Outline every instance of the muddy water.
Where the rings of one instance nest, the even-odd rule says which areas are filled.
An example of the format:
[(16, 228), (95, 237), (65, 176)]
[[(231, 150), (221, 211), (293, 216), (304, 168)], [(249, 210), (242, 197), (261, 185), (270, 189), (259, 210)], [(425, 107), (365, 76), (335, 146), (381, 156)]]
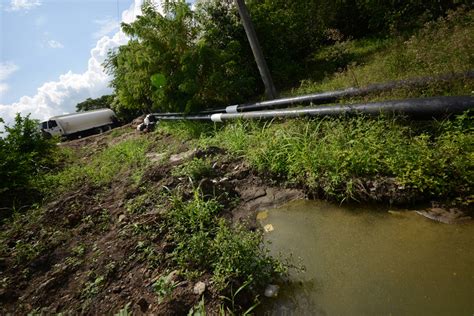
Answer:
[(474, 225), (470, 223), (461, 225), (447, 225), (431, 221), (413, 212), (390, 213), (382, 210), (373, 210), (346, 208), (324, 202), (306, 201), (297, 201), (259, 215), (259, 220), (267, 231), (266, 237), (270, 242), (271, 252), (276, 255), (280, 253), (293, 255), (293, 262), (304, 265), (306, 271), (300, 272), (290, 271), (290, 285), (284, 284), (277, 298), (264, 302), (258, 314), (275, 315), (474, 315)]

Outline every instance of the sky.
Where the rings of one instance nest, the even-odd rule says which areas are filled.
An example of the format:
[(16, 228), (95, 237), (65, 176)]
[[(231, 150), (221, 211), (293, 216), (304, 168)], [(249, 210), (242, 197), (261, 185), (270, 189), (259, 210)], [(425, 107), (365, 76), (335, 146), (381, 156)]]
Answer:
[(110, 78), (104, 71), (102, 65), (110, 49), (127, 43), (128, 39), (119, 29), (119, 20), (128, 23), (132, 22), (141, 12), (141, 0), (0, 0), (0, 115), (7, 124), (11, 124), (17, 112), (23, 115), (31, 114), (31, 118), (45, 120), (52, 116), (74, 112), (76, 104), (90, 97), (95, 98), (113, 92), (108, 86)]

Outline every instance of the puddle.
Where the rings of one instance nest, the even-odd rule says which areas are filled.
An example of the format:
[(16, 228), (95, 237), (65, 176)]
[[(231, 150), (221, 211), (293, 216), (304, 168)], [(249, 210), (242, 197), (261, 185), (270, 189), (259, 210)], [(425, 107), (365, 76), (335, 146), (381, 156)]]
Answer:
[(260, 221), (263, 227), (273, 227), (272, 231), (265, 234), (273, 255), (292, 253), (294, 263), (305, 265), (305, 271), (298, 273), (293, 270), (290, 274), (291, 283), (282, 285), (278, 298), (265, 301), (257, 314), (273, 315), (474, 315), (474, 225), (470, 223), (461, 225), (450, 225), (434, 222), (413, 212), (385, 211), (369, 209), (344, 207), (320, 201), (294, 201), (280, 208), (269, 211)]

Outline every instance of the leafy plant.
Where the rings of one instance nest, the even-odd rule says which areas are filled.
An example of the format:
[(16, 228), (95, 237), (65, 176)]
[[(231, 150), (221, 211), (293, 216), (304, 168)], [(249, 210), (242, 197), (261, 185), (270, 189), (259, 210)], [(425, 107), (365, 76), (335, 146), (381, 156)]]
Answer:
[(2, 180), (0, 184), (0, 219), (10, 216), (14, 209), (18, 210), (22, 209), (24, 205), (30, 205), (41, 198), (37, 182), (44, 174), (57, 166), (60, 157), (58, 153), (55, 139), (47, 139), (43, 138), (37, 126), (38, 122), (29, 118), (29, 116), (23, 117), (17, 114), (15, 118), (15, 122), (13, 126), (5, 125), (6, 136), (0, 139), (0, 177)]
[[(233, 316), (237, 314), (237, 312), (241, 311), (241, 307), (237, 305), (237, 298), (239, 294), (240, 293), (245, 290), (247, 286), (251, 284), (252, 280), (248, 280), (244, 283), (235, 291), (231, 288), (229, 297), (225, 296), (221, 296), (221, 298), (228, 302), (231, 305), (226, 307), (221, 306), (221, 314), (227, 314), (223, 311), (226, 309), (228, 314)], [(253, 305), (244, 311), (240, 313), (237, 315), (251, 315), (252, 311), (256, 308), (257, 308), (260, 303), (258, 300), (258, 296), (254, 299), (255, 301), (254, 305)]]
[(179, 284), (178, 282), (174, 282), (170, 280), (168, 280), (165, 276), (161, 276), (158, 280), (154, 282), (152, 286), (153, 290), (158, 296), (158, 303), (160, 303), (165, 299), (171, 295), (173, 291)]
[(198, 191), (195, 191), (193, 199), (185, 203), (176, 197), (172, 200), (173, 206), (172, 210), (167, 213), (166, 220), (166, 226), (172, 239), (176, 246), (172, 254), (174, 260), (180, 269), (189, 275), (201, 274), (207, 271), (212, 273), (212, 279), (216, 287), (220, 291), (224, 290), (228, 284), (233, 283), (239, 284), (248, 281), (255, 287), (260, 287), (272, 277), (284, 271), (284, 267), (276, 260), (271, 258), (262, 245), (262, 235), (257, 232), (251, 232), (242, 228), (230, 228), (227, 222), (218, 219), (218, 213), (222, 208), (215, 199), (204, 200)]

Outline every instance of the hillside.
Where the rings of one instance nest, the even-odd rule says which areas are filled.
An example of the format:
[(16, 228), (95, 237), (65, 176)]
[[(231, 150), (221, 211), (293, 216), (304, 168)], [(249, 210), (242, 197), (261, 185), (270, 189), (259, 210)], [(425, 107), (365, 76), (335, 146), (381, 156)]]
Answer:
[[(42, 198), (26, 209), (12, 210), (13, 215), (3, 223), (0, 237), (0, 314), (50, 314), (54, 313), (113, 314), (189, 314), (243, 313), (257, 304), (267, 285), (282, 279), (293, 262), (269, 256), (263, 242), (263, 231), (256, 221), (256, 212), (299, 198), (324, 199), (341, 203), (376, 203), (386, 206), (416, 207), (429, 213), (434, 209), (473, 217), (474, 177), (474, 124), (471, 112), (463, 115), (436, 120), (414, 121), (404, 117), (369, 117), (363, 116), (314, 119), (276, 120), (263, 122), (241, 121), (225, 124), (182, 122), (161, 122), (153, 132), (139, 134), (131, 123), (105, 133), (59, 144), (57, 163), (31, 181)], [(381, 38), (339, 39), (313, 56), (319, 64), (298, 87), (284, 91), (281, 95), (295, 95), (416, 77), (432, 77), (448, 75), (449, 79), (429, 81), (421, 85), (403, 87), (387, 92), (338, 101), (345, 104), (402, 98), (447, 95), (473, 95), (474, 78), (464, 74), (474, 69), (474, 34), (473, 11), (463, 9), (435, 22), (430, 22), (410, 37), (396, 36)]]

